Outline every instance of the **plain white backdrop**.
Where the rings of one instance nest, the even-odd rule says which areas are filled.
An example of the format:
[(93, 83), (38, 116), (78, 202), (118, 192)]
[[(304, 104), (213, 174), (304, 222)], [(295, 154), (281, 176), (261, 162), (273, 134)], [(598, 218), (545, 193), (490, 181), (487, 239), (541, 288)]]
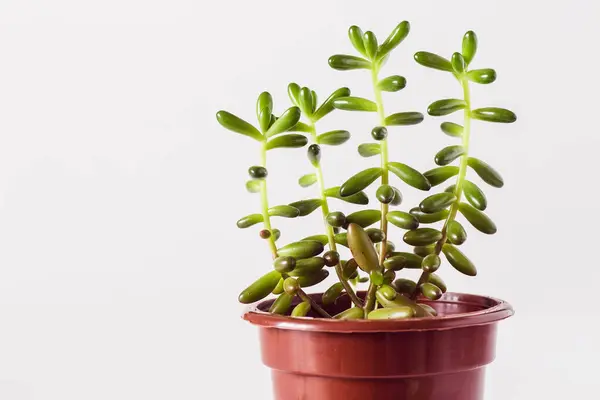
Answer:
[[(452, 290), (500, 296), (513, 304), (518, 314), (500, 325), (497, 361), (489, 368), (487, 400), (593, 398), (600, 388), (594, 368), (600, 350), (596, 293), (600, 276), (596, 254), (598, 238), (598, 71), (597, 41), (600, 36), (598, 2), (587, 0), (557, 1), (480, 0), (371, 2), (347, 0), (266, 1), (132, 0), (0, 0), (0, 400), (270, 399), (270, 376), (260, 362), (256, 329), (241, 321), (237, 292), (270, 268), (268, 249), (253, 230), (237, 231), (235, 220), (258, 209), (258, 198), (245, 192), (246, 169), (258, 161), (258, 148), (251, 141), (222, 129), (215, 121), (214, 112), (224, 108), (253, 121), (256, 96), (265, 89), (273, 93), (278, 114), (289, 106), (285, 88), (291, 80), (315, 88), (322, 98), (339, 86), (350, 86), (356, 95), (371, 96), (368, 72), (337, 72), (326, 65), (330, 54), (353, 51), (345, 33), (351, 23), (376, 32), (382, 40), (402, 19), (411, 21), (412, 32), (391, 57), (383, 73), (405, 75), (408, 88), (385, 97), (387, 111), (425, 110), (430, 101), (460, 95), (459, 86), (446, 74), (420, 67), (411, 59), (415, 51), (428, 50), (448, 56), (459, 48), (463, 32), (473, 28), (480, 38), (480, 50), (473, 65), (497, 69), (497, 83), (472, 88), (474, 105), (510, 107), (520, 118), (510, 126), (475, 123), (471, 152), (501, 170), (507, 184), (502, 190), (487, 189), (490, 215), (500, 227), (494, 238), (472, 232), (465, 248), (480, 270), (475, 280), (446, 269), (444, 275)], [(348, 129), (354, 135), (352, 141), (323, 155), (326, 178), (331, 187), (374, 161), (357, 157), (355, 145), (368, 139), (375, 115), (338, 112), (325, 119), (320, 129)], [(438, 130), (440, 119), (428, 118), (421, 126), (391, 129), (391, 157), (424, 170), (432, 167), (434, 152), (451, 142)], [(295, 179), (310, 170), (303, 150), (276, 150), (270, 159), (273, 205), (313, 196), (312, 189), (299, 189)], [(321, 231), (317, 213), (305, 219), (278, 223), (285, 241)], [(407, 208), (424, 196), (403, 186)]]

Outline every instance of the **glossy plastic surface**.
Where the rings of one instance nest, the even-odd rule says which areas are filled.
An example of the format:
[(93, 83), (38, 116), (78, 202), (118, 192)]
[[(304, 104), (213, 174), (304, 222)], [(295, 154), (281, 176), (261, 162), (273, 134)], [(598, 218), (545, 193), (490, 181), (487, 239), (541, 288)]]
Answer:
[[(494, 360), (497, 322), (514, 314), (511, 306), (503, 301), (483, 296), (453, 293), (447, 293), (440, 301), (423, 301), (438, 310), (439, 317), (402, 320), (360, 321), (336, 321), (314, 318), (294, 318), (266, 313), (272, 301), (265, 301), (251, 308), (244, 314), (244, 318), (259, 327), (263, 362), (272, 369), (275, 400), (441, 400), (483, 400), (484, 367)], [(347, 299), (341, 298), (336, 306), (326, 308), (333, 314), (347, 305)], [(320, 294), (314, 294), (314, 300), (320, 299)]]

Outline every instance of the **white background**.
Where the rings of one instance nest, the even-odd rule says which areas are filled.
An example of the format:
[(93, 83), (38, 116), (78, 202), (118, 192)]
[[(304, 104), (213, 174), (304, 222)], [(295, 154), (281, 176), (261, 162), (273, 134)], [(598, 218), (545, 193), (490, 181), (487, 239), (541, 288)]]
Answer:
[[(322, 98), (337, 87), (349, 85), (357, 95), (371, 96), (367, 71), (337, 72), (326, 66), (329, 54), (352, 51), (345, 32), (352, 23), (375, 31), (382, 40), (402, 19), (412, 22), (412, 32), (391, 58), (383, 73), (406, 75), (409, 86), (399, 93), (384, 96), (388, 112), (424, 110), (433, 99), (461, 96), (458, 85), (446, 74), (416, 66), (411, 56), (417, 50), (428, 50), (448, 56), (459, 49), (462, 35), (468, 28), (477, 31), (481, 48), (472, 66), (497, 68), (497, 83), (473, 88), (473, 103), (478, 106), (504, 106), (520, 115), (516, 125), (474, 124), (472, 154), (486, 160), (503, 173), (507, 185), (501, 190), (487, 188), (490, 215), (500, 227), (494, 238), (472, 232), (465, 248), (481, 272), (475, 280), (446, 269), (444, 275), (452, 290), (488, 294), (511, 301), (518, 314), (500, 325), (497, 361), (489, 368), (487, 400), (593, 398), (600, 387), (595, 372), (598, 344), (596, 293), (600, 276), (596, 254), (598, 238), (598, 66), (599, 8), (596, 1), (485, 0), (367, 2), (343, 0), (266, 1), (0, 0), (0, 396), (1, 400), (270, 399), (270, 377), (259, 358), (256, 329), (241, 321), (237, 293), (270, 266), (268, 250), (253, 230), (237, 231), (235, 220), (258, 209), (258, 198), (245, 192), (246, 168), (258, 162), (258, 147), (250, 140), (221, 129), (213, 115), (222, 107), (254, 122), (255, 97), (264, 89), (273, 92), (278, 114), (289, 106), (285, 88), (293, 80), (316, 89)], [(354, 140), (339, 148), (327, 149), (323, 162), (327, 181), (332, 186), (375, 160), (357, 158), (355, 146), (369, 138), (375, 115), (337, 112), (325, 120), (319, 130), (349, 129)], [(424, 170), (432, 167), (435, 151), (451, 142), (438, 130), (439, 119), (428, 118), (421, 126), (391, 129), (391, 158)], [(300, 189), (294, 181), (310, 169), (302, 150), (276, 150), (270, 158), (273, 205), (314, 196), (312, 189)], [(279, 222), (283, 242), (321, 231), (317, 213), (303, 220)], [(402, 185), (406, 208), (416, 204), (424, 195)]]

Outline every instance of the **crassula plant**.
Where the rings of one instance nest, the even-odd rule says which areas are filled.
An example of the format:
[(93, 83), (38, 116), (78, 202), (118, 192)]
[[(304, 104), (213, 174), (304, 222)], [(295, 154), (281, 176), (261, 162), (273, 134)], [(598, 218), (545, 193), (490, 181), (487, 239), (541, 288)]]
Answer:
[[(483, 161), (471, 156), (472, 120), (502, 123), (516, 122), (515, 113), (496, 107), (473, 108), (470, 93), (470, 83), (489, 84), (496, 80), (494, 69), (471, 69), (478, 45), (475, 33), (470, 31), (463, 36), (461, 52), (455, 52), (449, 59), (423, 50), (413, 55), (416, 62), (426, 67), (444, 72), (458, 82), (462, 95), (432, 102), (427, 111), (430, 116), (437, 117), (456, 113), (463, 118), (440, 123), (442, 132), (456, 139), (457, 144), (443, 148), (433, 157), (437, 166), (423, 173), (393, 158), (393, 149), (388, 142), (388, 132), (421, 123), (425, 116), (417, 111), (385, 112), (383, 92), (398, 92), (406, 86), (406, 79), (399, 75), (384, 76), (382, 72), (391, 52), (409, 35), (410, 25), (404, 20), (380, 45), (374, 33), (352, 25), (348, 36), (358, 55), (333, 55), (328, 64), (336, 70), (363, 70), (370, 73), (373, 95), (371, 99), (353, 96), (348, 88), (337, 89), (320, 103), (315, 90), (292, 83), (287, 87), (292, 106), (279, 115), (275, 116), (272, 96), (265, 91), (259, 95), (256, 107), (257, 124), (251, 124), (226, 111), (217, 112), (217, 120), (223, 127), (254, 139), (258, 143), (257, 165), (249, 167), (250, 180), (246, 184), (247, 191), (260, 195), (261, 209), (240, 219), (237, 224), (240, 229), (260, 225), (259, 235), (269, 247), (273, 258), (273, 268), (240, 293), (240, 303), (253, 303), (272, 294), (277, 296), (269, 312), (297, 317), (312, 316), (341, 319), (386, 319), (436, 316), (436, 310), (422, 300), (438, 300), (447, 289), (438, 271), (445, 260), (458, 272), (471, 276), (477, 275), (476, 267), (459, 248), (467, 239), (466, 224), (485, 234), (495, 234), (496, 226), (486, 214), (487, 200), (483, 190), (470, 179), (473, 172), (486, 184), (498, 188), (504, 186), (500, 174)], [(321, 132), (319, 122), (335, 110), (371, 112), (374, 116), (370, 142), (358, 145), (358, 154), (363, 157), (379, 157), (373, 166), (355, 174), (338, 186), (326, 186), (321, 158), (327, 156), (326, 147), (343, 145), (351, 137), (347, 130)], [(267, 159), (272, 150), (283, 148), (301, 148), (306, 146), (309, 172), (298, 179), (300, 186), (314, 190), (311, 198), (282, 205), (270, 205), (267, 187), (268, 176)], [(317, 234), (279, 246), (280, 231), (274, 227), (273, 219), (303, 217), (318, 210), (322, 213), (323, 225), (315, 228)], [(449, 186), (434, 194), (428, 194), (419, 204), (402, 210), (402, 195), (397, 183), (428, 193), (444, 183)], [(323, 281), (330, 275), (329, 270), (334, 271), (336, 280), (319, 299), (306, 293), (306, 289)], [(339, 200), (368, 207), (346, 215), (334, 208)], [(326, 311), (343, 296), (349, 297), (349, 307), (333, 315)], [(421, 270), (417, 281), (399, 276), (407, 269)], [(370, 208), (366, 189), (373, 189), (378, 206)], [(369, 283), (364, 296), (355, 289), (359, 283)], [(390, 230), (390, 224), (405, 231), (401, 235)], [(397, 235), (403, 243), (402, 248), (391, 241)]]

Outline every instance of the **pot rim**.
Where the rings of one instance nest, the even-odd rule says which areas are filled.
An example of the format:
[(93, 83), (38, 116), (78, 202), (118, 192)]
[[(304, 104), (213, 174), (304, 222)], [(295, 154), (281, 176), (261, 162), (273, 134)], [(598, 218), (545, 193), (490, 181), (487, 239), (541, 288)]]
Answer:
[[(312, 332), (358, 333), (367, 332), (400, 332), (411, 331), (444, 330), (496, 323), (513, 315), (514, 311), (511, 305), (505, 301), (491, 297), (465, 293), (447, 292), (438, 301), (429, 301), (421, 298), (420, 302), (429, 304), (441, 302), (459, 304), (469, 304), (476, 307), (482, 307), (481, 310), (471, 312), (451, 314), (442, 316), (392, 320), (341, 320), (306, 317), (295, 317), (272, 314), (261, 310), (261, 306), (274, 300), (265, 300), (247, 307), (242, 316), (244, 320), (260, 327)], [(320, 302), (321, 293), (309, 294), (315, 301)]]

